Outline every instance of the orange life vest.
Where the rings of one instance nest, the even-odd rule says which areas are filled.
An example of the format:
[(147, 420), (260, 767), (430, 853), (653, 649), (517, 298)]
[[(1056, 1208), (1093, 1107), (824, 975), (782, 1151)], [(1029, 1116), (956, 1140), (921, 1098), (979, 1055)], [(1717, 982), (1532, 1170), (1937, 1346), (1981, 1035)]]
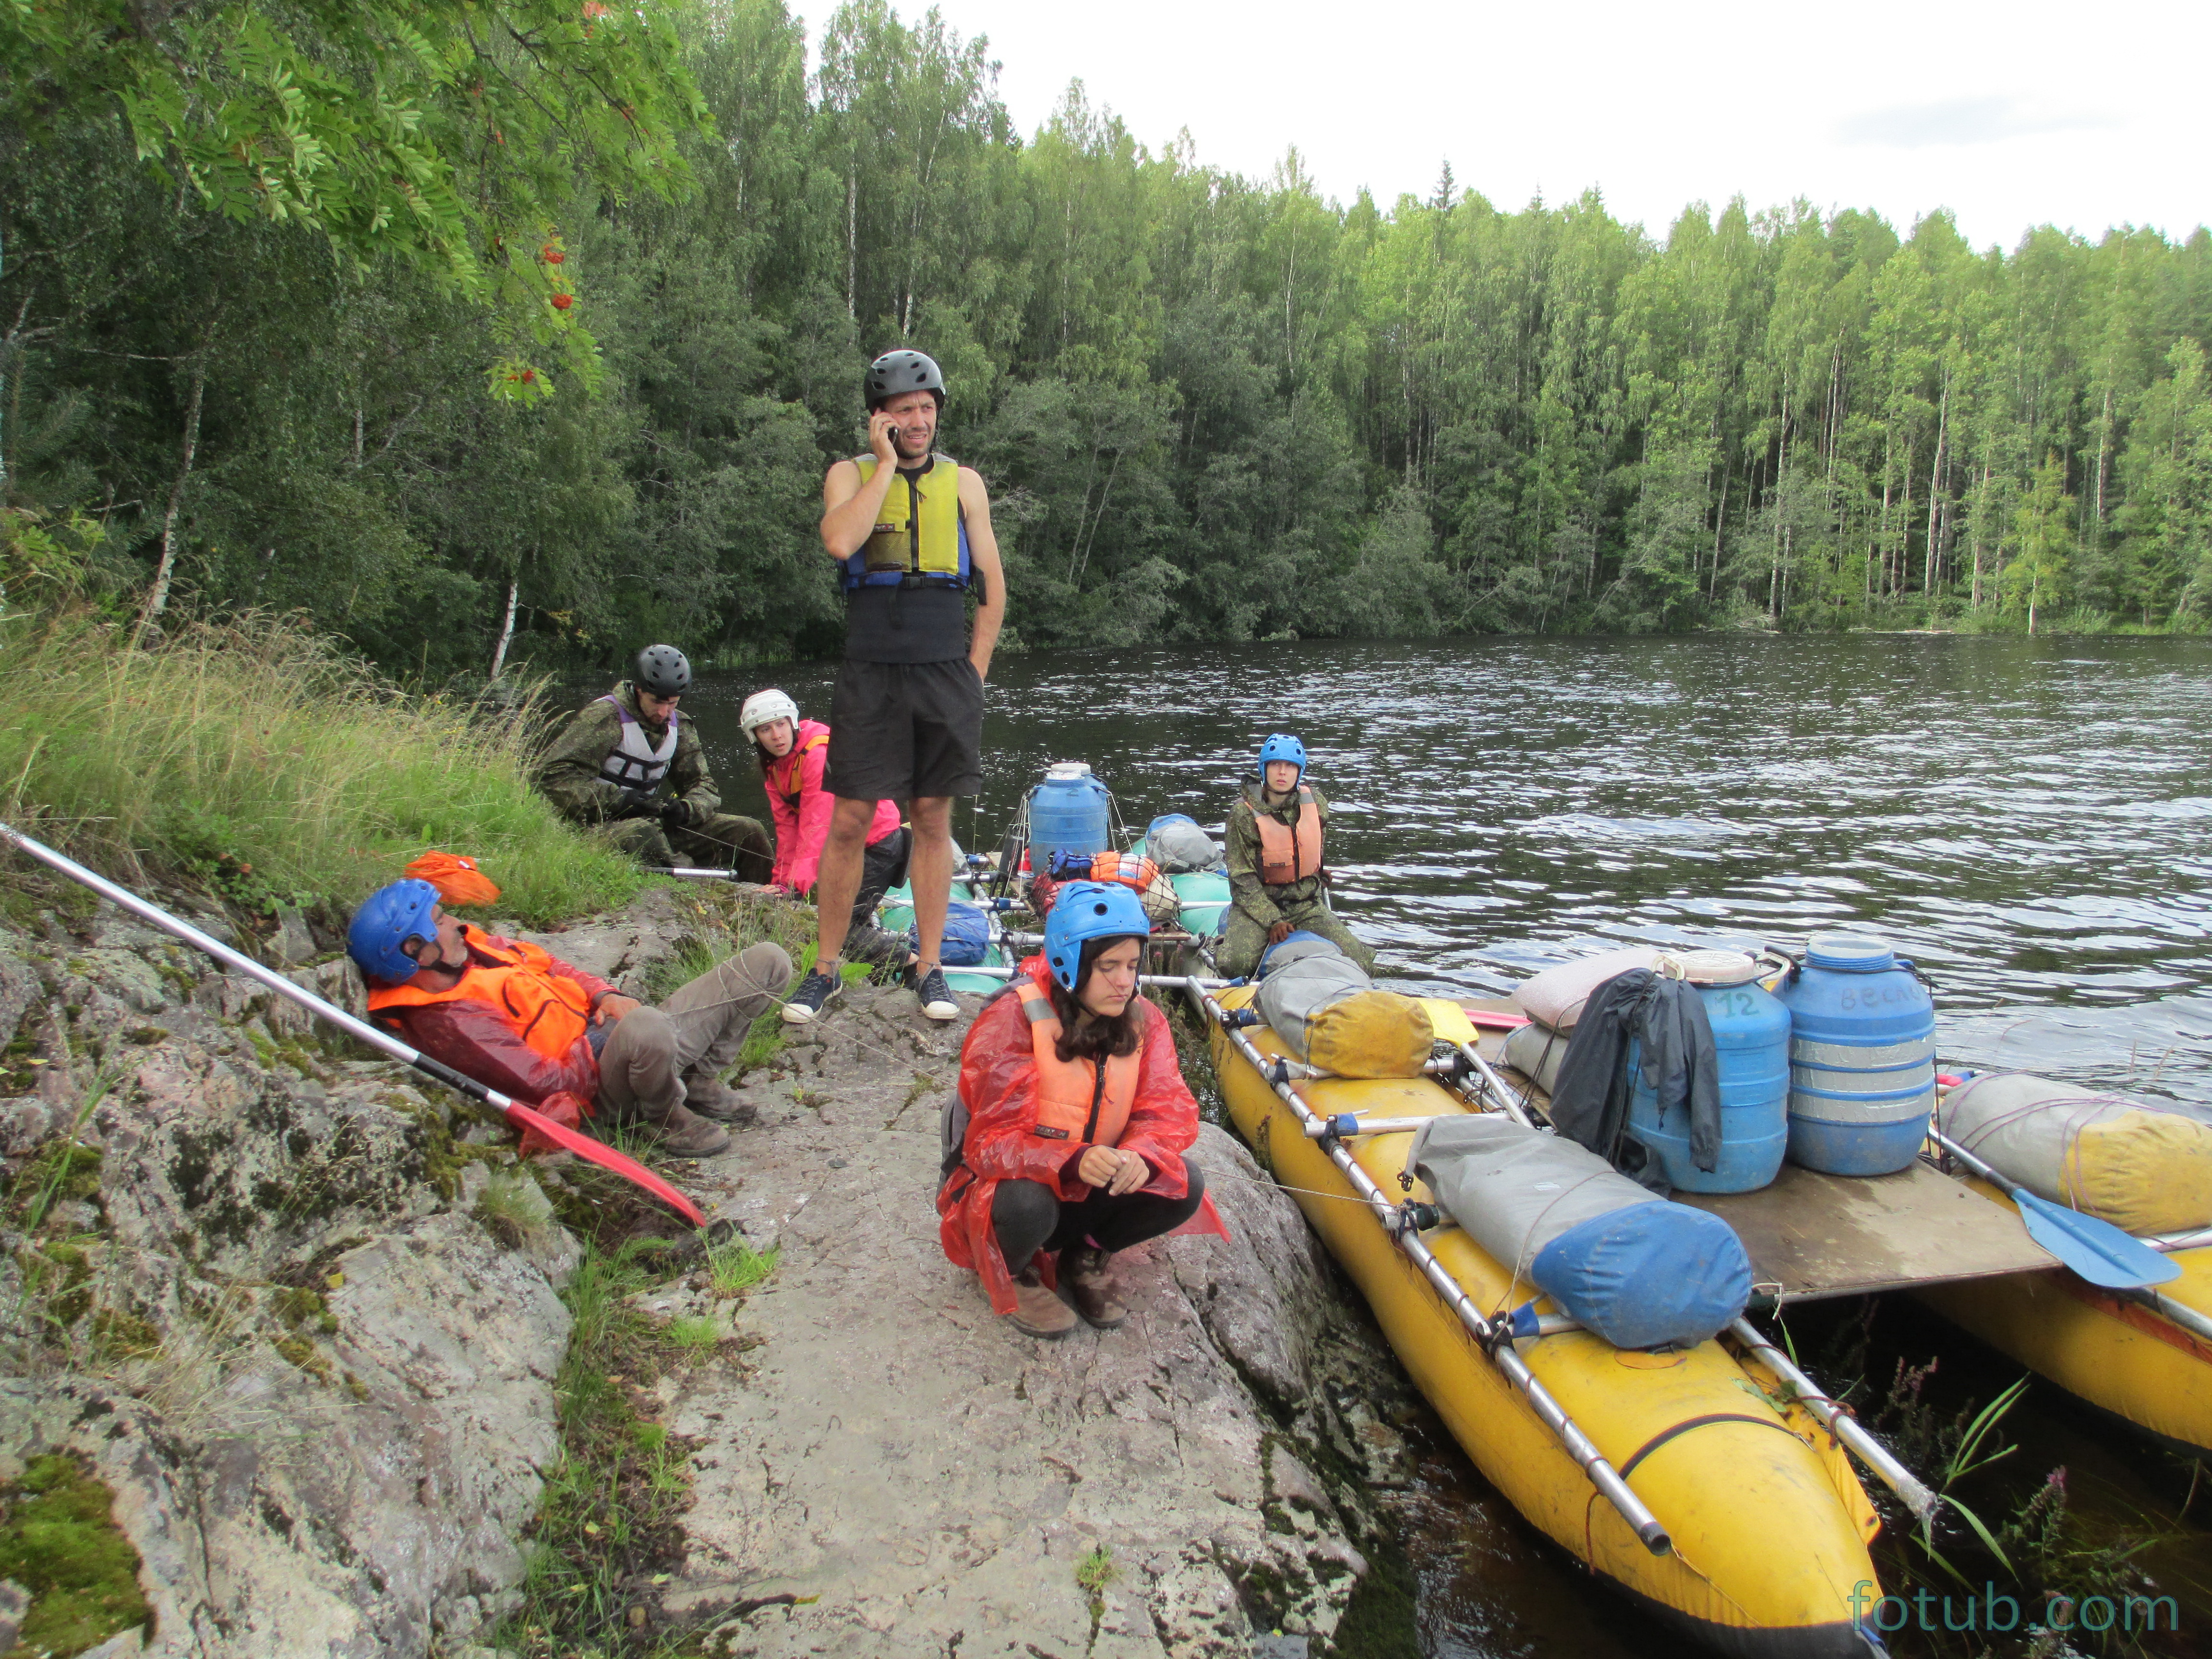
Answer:
[(1073, 1145), (1115, 1146), (1127, 1124), (1135, 1101), (1140, 1066), (1138, 1052), (1088, 1061), (1059, 1060), (1055, 1046), (1063, 1029), (1047, 993), (1025, 975), (1015, 983), (1030, 1027), (1038, 1075), (1036, 1118), (1030, 1133), (1043, 1138), (1066, 1140)]
[(1264, 885), (1281, 885), (1318, 874), (1322, 867), (1322, 824), (1312, 789), (1302, 785), (1297, 791), (1299, 808), (1295, 830), (1255, 801), (1254, 818), (1260, 845), (1260, 876)]
[(794, 813), (799, 810), (803, 791), (803, 757), (809, 750), (827, 745), (831, 733), (823, 729), (799, 741), (784, 756), (771, 761), (763, 775), (767, 791), (781, 797)]
[(481, 1002), (499, 1012), (530, 1050), (550, 1060), (562, 1060), (588, 1030), (591, 996), (581, 985), (551, 974), (552, 957), (540, 947), (522, 941), (501, 948), (473, 927), (464, 927), (464, 936), (473, 954), (490, 957), (497, 965), (489, 967), (473, 960), (450, 989), (431, 990), (413, 982), (372, 988), (367, 1000), (369, 1012), (458, 1000)]

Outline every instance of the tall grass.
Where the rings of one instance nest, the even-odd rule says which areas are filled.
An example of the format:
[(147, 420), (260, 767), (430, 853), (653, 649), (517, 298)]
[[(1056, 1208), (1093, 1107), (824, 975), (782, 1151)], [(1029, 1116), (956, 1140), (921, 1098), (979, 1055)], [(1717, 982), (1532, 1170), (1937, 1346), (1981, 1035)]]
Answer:
[(433, 847), (474, 855), (504, 890), (501, 913), (542, 922), (623, 902), (641, 884), (636, 866), (567, 824), (532, 785), (531, 744), (541, 717), (533, 702), (499, 708), (398, 690), (328, 639), (267, 615), (185, 626), (153, 649), (130, 650), (127, 629), (85, 610), (0, 618), (0, 807), (11, 821), (127, 880), (153, 877), (197, 883), (258, 908), (275, 901), (326, 901), (343, 911)]

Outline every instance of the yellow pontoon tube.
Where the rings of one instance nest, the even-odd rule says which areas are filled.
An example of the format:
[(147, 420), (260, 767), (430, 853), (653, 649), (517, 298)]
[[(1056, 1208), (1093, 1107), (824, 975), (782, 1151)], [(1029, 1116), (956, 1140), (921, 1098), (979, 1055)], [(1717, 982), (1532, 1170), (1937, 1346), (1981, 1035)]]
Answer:
[[(1382, 1217), (1430, 1194), (1399, 1184), (1409, 1138), (1403, 1132), (1317, 1138), (1337, 1114), (1400, 1121), (1468, 1110), (1465, 1101), (1429, 1079), (1290, 1081), (1284, 1046), (1265, 1026), (1231, 1031), (1218, 1016), (1251, 1000), (1243, 988), (1194, 998), (1209, 1014), (1212, 1053), (1232, 1120), (1365, 1294), (1398, 1357), (1468, 1454), (1526, 1517), (1650, 1612), (1721, 1653), (1755, 1659), (1863, 1656), (1881, 1650), (1861, 1624), (1881, 1595), (1867, 1548), (1880, 1523), (1847, 1457), (1796, 1395), (1811, 1387), (1781, 1355), (1709, 1340), (1691, 1350), (1652, 1353), (1618, 1350), (1577, 1326), (1515, 1343), (1486, 1322), (1527, 1301), (1533, 1291), (1452, 1226), (1396, 1238)], [(1493, 1331), (1489, 1352), (1470, 1324)], [(1901, 1489), (1932, 1502), (1905, 1476)]]
[[(2089, 1403), (2138, 1426), (2190, 1457), (2212, 1457), (2212, 1237), (2195, 1234), (2170, 1252), (2181, 1276), (2138, 1297), (2095, 1287), (2065, 1269), (1929, 1287), (1917, 1292), (1929, 1305), (1979, 1339)], [(1994, 1204), (2013, 1209), (2012, 1200), (1996, 1187), (1970, 1175), (1956, 1178)]]

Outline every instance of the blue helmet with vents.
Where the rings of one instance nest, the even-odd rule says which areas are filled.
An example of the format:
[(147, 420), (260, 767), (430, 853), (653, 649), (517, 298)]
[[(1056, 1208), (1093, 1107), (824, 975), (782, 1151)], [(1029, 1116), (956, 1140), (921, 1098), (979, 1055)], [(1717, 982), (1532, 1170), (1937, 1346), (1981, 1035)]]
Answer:
[(1044, 957), (1055, 981), (1072, 995), (1077, 991), (1084, 945), (1091, 939), (1133, 936), (1149, 938), (1152, 924), (1133, 890), (1116, 883), (1077, 881), (1060, 888), (1044, 927)]
[(1267, 763), (1277, 761), (1288, 762), (1295, 765), (1302, 775), (1307, 763), (1306, 750), (1299, 737), (1288, 733), (1273, 733), (1266, 738), (1259, 750), (1258, 772), (1264, 782)]
[(410, 938), (435, 939), (436, 927), (431, 915), (441, 901), (436, 889), (425, 880), (406, 879), (389, 884), (371, 895), (356, 912), (348, 928), (348, 954), (366, 976), (394, 986), (413, 978), (418, 964), (400, 948)]

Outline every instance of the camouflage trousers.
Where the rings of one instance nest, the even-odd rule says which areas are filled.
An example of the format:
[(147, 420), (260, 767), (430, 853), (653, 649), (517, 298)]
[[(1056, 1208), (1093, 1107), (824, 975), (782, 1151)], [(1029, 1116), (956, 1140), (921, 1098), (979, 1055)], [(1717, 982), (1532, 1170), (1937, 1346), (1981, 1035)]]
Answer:
[(757, 819), (720, 812), (703, 823), (670, 830), (656, 818), (629, 818), (607, 826), (611, 841), (617, 848), (647, 866), (732, 868), (739, 880), (762, 884), (769, 882), (774, 868), (773, 846), (768, 831)]

